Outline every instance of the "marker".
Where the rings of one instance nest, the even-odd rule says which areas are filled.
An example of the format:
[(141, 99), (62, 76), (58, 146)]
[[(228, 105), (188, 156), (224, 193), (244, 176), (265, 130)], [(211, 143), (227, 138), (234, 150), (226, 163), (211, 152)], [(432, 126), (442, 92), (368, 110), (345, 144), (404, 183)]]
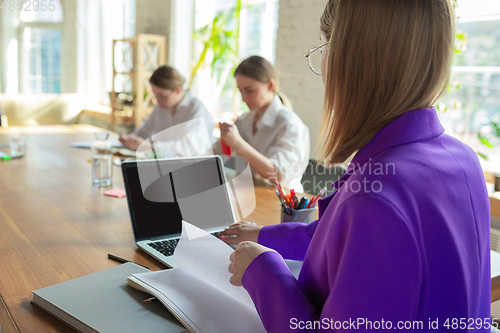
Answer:
[(305, 206), (307, 202), (307, 198), (306, 197), (302, 197), (302, 198), (296, 207), (297, 210), (303, 209)]
[(0, 151), (0, 158), (3, 160), (11, 160), (12, 158), (11, 156), (7, 154)]
[[(232, 148), (226, 144), (222, 138), (222, 133), (221, 136), (221, 140), (220, 138), (221, 147), (223, 154), (230, 156), (232, 155)], [(219, 128), (221, 129), (223, 123), (221, 122), (219, 122)]]

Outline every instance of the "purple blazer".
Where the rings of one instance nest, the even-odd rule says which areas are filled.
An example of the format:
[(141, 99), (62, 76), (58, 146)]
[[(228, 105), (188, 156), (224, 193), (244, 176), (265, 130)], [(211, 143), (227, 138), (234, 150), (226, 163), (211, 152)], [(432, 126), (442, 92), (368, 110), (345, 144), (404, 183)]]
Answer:
[[(384, 127), (355, 156), (343, 177), (333, 184), (337, 191), (319, 201), (319, 219), (311, 224), (291, 223), (264, 227), (259, 234), (259, 243), (276, 250), (262, 253), (249, 265), (242, 279), (243, 285), (251, 296), (268, 333), (280, 332), (373, 331), (444, 332), (466, 331), (489, 332), (491, 291), (489, 246), (490, 210), (484, 177), (476, 153), (468, 146), (444, 133), (434, 107), (406, 112)], [(304, 260), (298, 280), (293, 277), (283, 259)]]

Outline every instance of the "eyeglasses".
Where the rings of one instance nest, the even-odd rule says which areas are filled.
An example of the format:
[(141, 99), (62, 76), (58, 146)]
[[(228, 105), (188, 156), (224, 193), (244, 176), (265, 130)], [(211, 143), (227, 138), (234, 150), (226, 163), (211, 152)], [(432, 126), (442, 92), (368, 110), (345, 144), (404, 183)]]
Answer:
[[(327, 42), (323, 44), (310, 50), (305, 56), (307, 58), (310, 69), (317, 75), (321, 76), (321, 62), (323, 47), (327, 45), (330, 42)], [(319, 50), (322, 52), (318, 53), (314, 53)]]

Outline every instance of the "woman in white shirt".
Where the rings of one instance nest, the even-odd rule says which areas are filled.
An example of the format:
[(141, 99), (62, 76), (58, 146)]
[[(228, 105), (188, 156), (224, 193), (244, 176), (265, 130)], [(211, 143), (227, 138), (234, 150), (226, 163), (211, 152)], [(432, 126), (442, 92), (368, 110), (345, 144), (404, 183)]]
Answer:
[(262, 177), (273, 182), (275, 178), (286, 187), (301, 191), (300, 179), (307, 166), (309, 158), (309, 129), (294, 112), (290, 110), (290, 104), (284, 95), (280, 92), (275, 68), (269, 61), (259, 56), (251, 56), (242, 62), (236, 69), (234, 75), (243, 100), (248, 106), (251, 111), (239, 117), (234, 124), (222, 123), (221, 128), (221, 138), (225, 144), (231, 147), (241, 156), (247, 159), (253, 171)]
[(135, 151), (143, 147), (148, 148), (146, 144), (140, 145), (146, 140), (150, 138), (154, 141), (169, 147), (178, 156), (190, 156), (203, 154), (215, 141), (213, 135), (214, 123), (203, 102), (196, 98), (191, 91), (182, 89), (186, 80), (173, 68), (165, 65), (155, 70), (150, 79), (151, 89), (158, 103), (146, 121), (130, 135), (123, 136), (120, 140), (125, 147)]

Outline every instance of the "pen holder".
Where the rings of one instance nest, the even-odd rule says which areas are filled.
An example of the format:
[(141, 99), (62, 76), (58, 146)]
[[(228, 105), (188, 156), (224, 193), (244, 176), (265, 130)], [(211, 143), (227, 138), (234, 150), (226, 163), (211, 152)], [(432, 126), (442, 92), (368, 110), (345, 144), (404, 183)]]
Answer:
[(309, 223), (317, 219), (317, 214), (318, 210), (317, 207), (313, 207), (315, 208), (309, 208), (297, 210), (295, 209), (290, 209), (288, 210), (292, 213), (290, 214), (287, 213), (282, 210), (281, 215), (281, 223), (292, 222), (300, 222)]

